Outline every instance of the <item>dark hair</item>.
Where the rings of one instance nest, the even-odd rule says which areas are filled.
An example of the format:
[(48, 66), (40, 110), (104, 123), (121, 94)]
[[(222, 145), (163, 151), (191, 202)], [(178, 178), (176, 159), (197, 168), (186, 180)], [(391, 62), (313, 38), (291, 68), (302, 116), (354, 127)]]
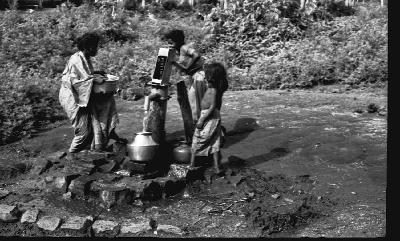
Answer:
[(214, 63), (206, 64), (204, 67), (206, 80), (215, 88), (217, 89), (217, 109), (221, 110), (222, 102), (222, 98), (223, 94), (228, 88), (227, 73), (225, 68), (222, 64), (217, 62), (212, 62)]
[(95, 32), (88, 32), (79, 37), (76, 41), (77, 47), (80, 51), (83, 51), (91, 48), (94, 46), (98, 46), (98, 45), (100, 41), (100, 35)]
[(185, 36), (183, 31), (182, 30), (174, 29), (164, 34), (163, 39), (166, 40), (170, 39), (176, 43), (183, 45), (185, 41)]
[(214, 63), (207, 64), (204, 66), (205, 72), (205, 77), (208, 82), (209, 82), (217, 89), (218, 93), (223, 94), (228, 88), (227, 73), (225, 68), (222, 63), (216, 62), (212, 62)]

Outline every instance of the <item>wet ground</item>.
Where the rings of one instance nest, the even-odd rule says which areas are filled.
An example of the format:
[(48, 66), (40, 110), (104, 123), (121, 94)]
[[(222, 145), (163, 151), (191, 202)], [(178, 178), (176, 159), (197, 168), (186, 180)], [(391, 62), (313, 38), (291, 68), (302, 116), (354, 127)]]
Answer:
[[(222, 151), (223, 162), (233, 174), (214, 180), (212, 185), (198, 183), (188, 190), (189, 196), (178, 195), (169, 199), (134, 207), (116, 209), (110, 212), (92, 210), (89, 206), (79, 210), (68, 208), (82, 206), (56, 202), (56, 198), (42, 197), (49, 207), (56, 207), (59, 213), (84, 212), (117, 219), (130, 218), (152, 218), (159, 222), (180, 227), (188, 237), (257, 237), (262, 236), (283, 237), (381, 237), (386, 235), (387, 109), (387, 96), (384, 90), (357, 90), (347, 91), (328, 88), (321, 88), (311, 91), (280, 90), (274, 91), (239, 91), (226, 93), (221, 111), (223, 124), (227, 130), (227, 141)], [(66, 150), (72, 137), (70, 125), (61, 123), (59, 127), (39, 134), (35, 137), (0, 148), (0, 163), (19, 161), (60, 150)], [(135, 102), (117, 101), (120, 117), (118, 133), (132, 141), (135, 133), (141, 131), (143, 99)], [(183, 136), (183, 123), (176, 98), (174, 94), (168, 105), (166, 124), (167, 138), (175, 139)], [(6, 185), (9, 189), (27, 189), (29, 182), (20, 174), (15, 184)], [(378, 106), (378, 110), (368, 112), (370, 103)], [(41, 197), (39, 190), (34, 196)], [(157, 235), (150, 232), (144, 236)], [(161, 237), (169, 234), (156, 234)]]

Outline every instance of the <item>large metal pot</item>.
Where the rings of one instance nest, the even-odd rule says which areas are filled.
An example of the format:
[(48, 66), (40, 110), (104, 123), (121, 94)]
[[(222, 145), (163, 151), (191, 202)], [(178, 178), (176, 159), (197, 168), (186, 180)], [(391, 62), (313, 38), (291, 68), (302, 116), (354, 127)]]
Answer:
[(181, 144), (174, 148), (173, 151), (173, 155), (174, 161), (175, 163), (186, 164), (190, 163), (191, 155), (191, 147), (185, 143), (181, 143)]
[(159, 144), (156, 143), (152, 138), (152, 133), (150, 132), (140, 132), (135, 134), (135, 138), (133, 142), (127, 146), (128, 154), (128, 156), (132, 159), (130, 160), (141, 161), (149, 161), (153, 159), (158, 149)]

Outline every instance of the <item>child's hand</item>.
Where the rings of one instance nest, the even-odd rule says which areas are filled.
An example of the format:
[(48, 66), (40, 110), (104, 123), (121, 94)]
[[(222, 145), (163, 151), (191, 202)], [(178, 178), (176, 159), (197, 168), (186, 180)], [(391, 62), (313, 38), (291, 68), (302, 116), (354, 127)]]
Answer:
[(196, 125), (196, 128), (200, 129), (199, 130), (203, 129), (204, 123), (204, 121), (200, 120), (199, 120)]

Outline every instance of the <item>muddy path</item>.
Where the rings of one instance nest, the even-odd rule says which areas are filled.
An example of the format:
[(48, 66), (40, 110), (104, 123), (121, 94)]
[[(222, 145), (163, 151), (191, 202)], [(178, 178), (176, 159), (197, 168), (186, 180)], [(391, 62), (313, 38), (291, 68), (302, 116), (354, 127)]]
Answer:
[[(223, 162), (234, 174), (230, 177), (216, 179), (213, 186), (198, 185), (191, 188), (190, 197), (179, 196), (127, 212), (117, 210), (107, 213), (99, 212), (98, 216), (107, 215), (116, 219), (126, 218), (153, 217), (162, 222), (180, 227), (191, 237), (257, 237), (262, 236), (283, 237), (382, 237), (386, 232), (387, 110), (387, 96), (385, 90), (356, 90), (346, 91), (332, 86), (312, 90), (238, 91), (226, 93), (221, 111), (223, 124), (227, 130), (227, 141), (222, 151)], [(39, 133), (35, 136), (0, 148), (0, 164), (4, 166), (57, 151), (66, 151), (72, 137), (72, 130), (67, 122), (61, 122), (57, 128)], [(143, 99), (135, 102), (118, 101), (120, 124), (116, 132), (132, 141), (135, 133), (141, 131)], [(175, 94), (168, 103), (166, 122), (167, 139), (183, 138), (183, 124)], [(3, 182), (2, 186), (17, 190), (28, 186), (23, 174)], [(61, 212), (71, 212), (67, 205), (54, 206)], [(232, 185), (233, 176), (242, 177), (240, 184)], [(373, 103), (378, 109), (371, 108)]]

